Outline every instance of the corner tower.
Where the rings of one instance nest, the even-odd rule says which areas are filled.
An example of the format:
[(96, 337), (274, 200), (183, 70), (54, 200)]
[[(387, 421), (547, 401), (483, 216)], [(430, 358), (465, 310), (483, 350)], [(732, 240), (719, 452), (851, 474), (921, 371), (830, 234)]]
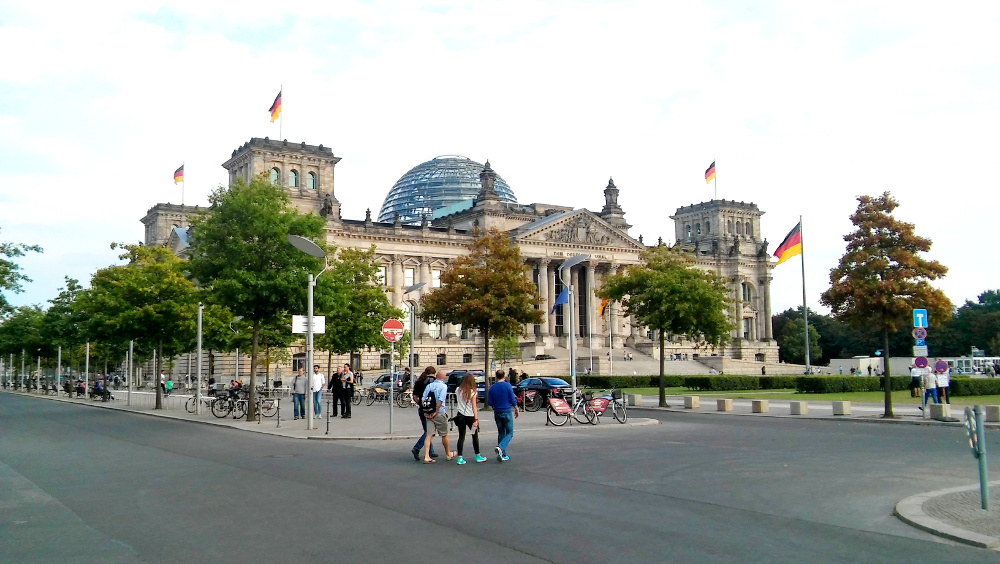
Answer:
[(264, 173), (274, 183), (283, 187), (288, 194), (293, 205), (302, 213), (317, 212), (333, 220), (340, 219), (340, 204), (336, 197), (334, 188), (335, 166), (341, 159), (334, 156), (331, 149), (322, 145), (314, 146), (302, 142), (297, 144), (265, 138), (253, 138), (232, 152), (232, 157), (221, 165), (229, 172), (230, 185), (240, 178), (247, 182), (255, 175)]

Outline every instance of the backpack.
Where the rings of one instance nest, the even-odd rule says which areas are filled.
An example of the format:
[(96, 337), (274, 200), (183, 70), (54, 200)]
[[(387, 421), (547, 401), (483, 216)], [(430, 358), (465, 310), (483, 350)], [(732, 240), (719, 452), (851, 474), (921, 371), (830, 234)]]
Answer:
[(423, 396), (421, 402), (421, 408), (422, 412), (426, 415), (433, 415), (437, 413), (437, 400), (435, 395), (432, 391)]

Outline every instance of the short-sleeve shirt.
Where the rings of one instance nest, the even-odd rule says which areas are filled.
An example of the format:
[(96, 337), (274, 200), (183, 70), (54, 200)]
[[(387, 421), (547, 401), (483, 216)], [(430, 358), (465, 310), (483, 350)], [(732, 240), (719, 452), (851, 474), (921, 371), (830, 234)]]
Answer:
[(445, 414), (445, 400), (447, 393), (447, 386), (443, 381), (435, 379), (435, 380), (427, 385), (421, 397), (426, 397), (430, 394), (433, 394), (436, 402), (440, 402), (440, 407), (438, 413)]

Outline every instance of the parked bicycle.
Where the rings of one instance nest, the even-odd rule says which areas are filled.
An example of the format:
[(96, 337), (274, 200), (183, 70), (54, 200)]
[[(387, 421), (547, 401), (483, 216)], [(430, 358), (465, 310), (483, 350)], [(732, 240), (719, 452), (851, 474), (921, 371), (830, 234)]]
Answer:
[[(196, 413), (197, 409), (197, 396), (191, 396), (185, 403), (185, 408), (188, 413)], [(211, 409), (212, 403), (217, 399), (213, 396), (201, 395), (201, 400), (203, 407)]]
[[(599, 416), (605, 414), (607, 409), (610, 408), (615, 419), (620, 423), (624, 424), (627, 420), (627, 415), (626, 402), (621, 389), (612, 388), (611, 390), (607, 390), (600, 396), (591, 401), (595, 408), (603, 403), (603, 407), (598, 412)], [(593, 403), (603, 399), (607, 402)]]
[(587, 423), (597, 425), (597, 415), (590, 402), (593, 398), (592, 394), (575, 390), (572, 395), (574, 404), (570, 405), (564, 397), (550, 397), (548, 401), (549, 405), (546, 414), (547, 422), (555, 426), (563, 426), (572, 419), (582, 424)]
[(544, 400), (537, 390), (515, 388), (515, 395), (518, 405), (528, 412), (534, 412), (540, 409), (544, 403)]

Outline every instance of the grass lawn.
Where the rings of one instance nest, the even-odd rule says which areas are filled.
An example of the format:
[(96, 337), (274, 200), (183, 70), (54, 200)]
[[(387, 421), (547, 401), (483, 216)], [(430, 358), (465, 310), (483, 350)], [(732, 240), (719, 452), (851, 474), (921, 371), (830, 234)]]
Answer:
[[(795, 389), (744, 391), (705, 392), (692, 390), (682, 387), (671, 387), (666, 389), (667, 396), (692, 395), (709, 398), (760, 399), (769, 399), (815, 401), (849, 401), (861, 403), (882, 403), (884, 399), (884, 393), (880, 391), (876, 392), (857, 392), (817, 394), (813, 393), (797, 393)], [(953, 405), (1000, 405), (1000, 396), (996, 395), (987, 396), (953, 396), (949, 399)], [(892, 400), (894, 404), (920, 404), (920, 398), (911, 398), (908, 390), (892, 392)], [(658, 388), (629, 388), (624, 391), (629, 394), (640, 394), (645, 397), (658, 397)]]

